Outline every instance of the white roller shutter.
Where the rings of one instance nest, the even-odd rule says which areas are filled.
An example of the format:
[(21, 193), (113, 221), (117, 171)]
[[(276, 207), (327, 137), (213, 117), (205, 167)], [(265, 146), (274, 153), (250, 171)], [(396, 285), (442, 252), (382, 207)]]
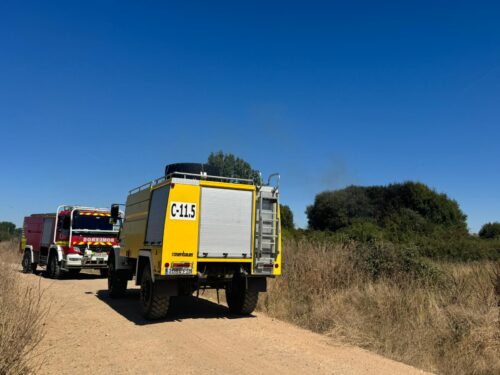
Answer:
[(202, 187), (201, 194), (200, 222), (199, 243), (199, 257), (215, 257), (242, 258), (251, 256), (251, 247), (252, 211), (253, 207), (252, 200), (253, 193), (250, 191), (225, 189), (216, 188)]

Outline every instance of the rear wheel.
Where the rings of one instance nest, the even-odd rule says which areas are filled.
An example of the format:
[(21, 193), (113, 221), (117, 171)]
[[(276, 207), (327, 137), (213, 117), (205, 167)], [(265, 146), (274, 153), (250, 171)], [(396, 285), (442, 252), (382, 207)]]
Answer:
[(107, 277), (108, 277), (108, 268), (101, 268), (99, 269), (100, 275), (100, 276), (104, 278)]
[(108, 281), (108, 288), (109, 296), (113, 298), (117, 298), (123, 296), (126, 292), (128, 280), (124, 272), (115, 270), (114, 257), (110, 257), (108, 263), (108, 269), (106, 269), (107, 273)]
[(30, 251), (25, 251), (22, 261), (22, 269), (23, 273), (30, 273), (31, 271), (31, 254), (28, 252)]
[(141, 309), (142, 314), (146, 319), (153, 320), (165, 318), (168, 313), (170, 302), (170, 297), (153, 282), (150, 267), (147, 263), (144, 267), (142, 274), (140, 295)]
[(258, 291), (246, 289), (246, 285), (245, 280), (242, 276), (235, 275), (232, 280), (230, 284), (226, 287), (226, 299), (230, 312), (234, 314), (243, 315), (248, 315), (252, 313), (255, 309), (258, 301)]

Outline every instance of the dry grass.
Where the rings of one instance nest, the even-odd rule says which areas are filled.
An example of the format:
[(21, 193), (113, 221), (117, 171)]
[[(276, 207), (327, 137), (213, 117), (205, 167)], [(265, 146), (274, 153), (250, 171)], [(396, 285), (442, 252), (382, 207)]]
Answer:
[(43, 293), (38, 285), (29, 284), (24, 282), (19, 271), (20, 267), (20, 257), (17, 251), (17, 244), (10, 242), (0, 242), (0, 288), (0, 374), (24, 374), (35, 373), (41, 364), (43, 356), (35, 351), (38, 345), (44, 336), (45, 330), (44, 323), (48, 313), (48, 305), (42, 302)]
[(500, 333), (499, 310), (500, 284), (500, 264), (489, 262), (462, 264), (437, 264), (432, 266), (430, 275), (439, 275), (439, 277), (428, 277), (423, 274), (395, 272), (375, 277), (362, 265), (367, 259), (360, 261), (359, 250), (355, 244), (329, 244), (325, 242), (290, 241), (284, 243), (284, 275), (271, 284), (268, 293), (262, 297), (258, 308), (273, 316), (368, 349), (420, 368), (444, 374), (500, 374)]

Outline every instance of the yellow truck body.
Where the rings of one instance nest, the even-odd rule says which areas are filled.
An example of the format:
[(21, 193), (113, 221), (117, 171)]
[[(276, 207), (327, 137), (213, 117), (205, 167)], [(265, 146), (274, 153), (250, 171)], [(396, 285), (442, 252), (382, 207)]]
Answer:
[[(152, 282), (162, 286), (169, 296), (187, 294), (201, 288), (211, 288), (231, 290), (241, 289), (243, 284), (247, 290), (261, 292), (266, 290), (266, 278), (281, 275), (281, 241), (279, 195), (278, 187), (262, 186), (251, 181), (226, 177), (186, 173), (181, 171), (167, 175), (130, 191), (126, 203), (120, 237), (120, 246), (115, 249), (115, 256), (110, 257), (110, 262), (115, 262), (110, 268), (120, 280), (135, 278), (137, 284), (142, 286), (143, 279), (151, 278)], [(110, 271), (110, 287), (112, 292), (113, 276)], [(239, 280), (238, 288), (234, 287), (235, 280)], [(150, 272), (150, 276), (143, 273)]]

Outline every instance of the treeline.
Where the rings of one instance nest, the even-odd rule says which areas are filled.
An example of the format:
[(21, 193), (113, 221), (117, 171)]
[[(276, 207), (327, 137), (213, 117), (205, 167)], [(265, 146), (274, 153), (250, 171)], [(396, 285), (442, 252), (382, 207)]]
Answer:
[(6, 241), (14, 239), (20, 238), (21, 234), (21, 228), (16, 228), (16, 226), (14, 223), (3, 221), (4, 222), (0, 222), (0, 241)]
[[(312, 204), (307, 208), (308, 230), (294, 229), (293, 214), (289, 207), (285, 205), (281, 206), (282, 227), (287, 230), (287, 236), (298, 238), (306, 237), (317, 239), (321, 238), (331, 241), (356, 241), (364, 243), (378, 244), (382, 243), (393, 244), (407, 253), (437, 259), (468, 260), (491, 259), (500, 259), (500, 223), (488, 223), (483, 226), (477, 235), (471, 235), (468, 230), (466, 218), (458, 203), (445, 194), (438, 193), (424, 184), (416, 182), (394, 183), (386, 186), (351, 186), (344, 189), (319, 193)], [(260, 182), (259, 174), (249, 163), (238, 157), (220, 151), (209, 155), (207, 163), (224, 175), (245, 178), (253, 178)]]
[(489, 223), (484, 225), (477, 236), (470, 234), (467, 227), (466, 216), (460, 208), (458, 203), (444, 194), (438, 193), (422, 183), (407, 182), (385, 186), (372, 186), (368, 187), (352, 186), (340, 190), (323, 192), (317, 195), (313, 204), (307, 208), (309, 228), (314, 231), (326, 231), (334, 238), (355, 240), (364, 242), (381, 241), (395, 243), (411, 248), (423, 256), (432, 258), (460, 260), (500, 259), (500, 223)]

